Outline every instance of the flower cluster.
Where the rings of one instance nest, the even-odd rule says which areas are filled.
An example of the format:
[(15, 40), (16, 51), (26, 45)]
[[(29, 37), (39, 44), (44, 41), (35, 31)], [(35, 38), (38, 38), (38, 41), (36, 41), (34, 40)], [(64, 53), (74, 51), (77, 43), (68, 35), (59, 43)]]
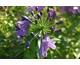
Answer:
[(80, 12), (80, 8), (79, 6), (77, 10), (74, 9), (74, 6), (61, 6), (61, 13), (65, 13), (64, 12), (76, 14), (78, 10), (79, 14)]
[[(64, 23), (62, 22), (64, 21), (60, 21), (56, 23), (55, 24), (55, 19), (59, 18), (58, 17), (56, 13), (56, 11), (52, 10), (49, 9), (51, 8), (46, 8), (48, 9), (43, 12), (43, 8), (45, 8), (45, 6), (34, 6), (32, 7), (30, 6), (26, 9), (25, 14), (27, 12), (31, 13), (31, 16), (30, 17), (24, 16), (23, 15), (21, 20), (23, 21), (17, 23), (15, 27), (16, 27), (16, 31), (15, 31), (17, 36), (20, 41), (24, 38), (22, 37), (27, 37), (28, 34), (25, 33), (29, 30), (30, 32), (30, 34), (33, 38), (29, 40), (26, 44), (26, 48), (29, 48), (29, 46), (31, 43), (31, 41), (35, 38), (33, 37), (38, 37), (36, 38), (41, 39), (41, 44), (39, 52), (39, 56), (42, 57), (46, 57), (47, 56), (47, 52), (49, 49), (50, 48), (55, 49), (56, 48), (55, 44), (56, 42), (55, 41), (51, 41), (48, 35), (49, 34), (53, 34), (55, 32), (61, 32), (62, 30), (61, 29), (57, 30), (57, 25)], [(44, 13), (47, 12), (47, 14)]]

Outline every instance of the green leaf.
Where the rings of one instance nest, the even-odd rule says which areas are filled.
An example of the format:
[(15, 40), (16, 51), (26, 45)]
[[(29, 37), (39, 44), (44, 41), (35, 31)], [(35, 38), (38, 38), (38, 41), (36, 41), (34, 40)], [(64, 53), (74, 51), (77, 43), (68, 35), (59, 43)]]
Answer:
[(23, 51), (21, 51), (17, 53), (14, 57), (15, 58), (20, 55)]
[(55, 49), (62, 58), (62, 56), (60, 52), (57, 47), (56, 45), (56, 49)]

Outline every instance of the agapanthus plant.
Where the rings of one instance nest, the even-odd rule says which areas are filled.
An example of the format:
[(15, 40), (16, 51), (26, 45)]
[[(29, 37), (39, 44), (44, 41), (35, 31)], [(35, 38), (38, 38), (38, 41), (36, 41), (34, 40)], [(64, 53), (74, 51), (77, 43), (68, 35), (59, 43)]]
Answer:
[[(32, 37), (32, 39), (31, 39), (26, 43), (25, 47), (28, 48), (29, 48), (30, 43), (31, 45), (32, 40), (34, 40), (34, 37), (38, 38), (36, 39), (41, 39), (41, 44), (39, 52), (39, 56), (42, 57), (46, 57), (47, 55), (47, 50), (48, 52), (49, 48), (56, 49), (56, 44), (55, 46), (56, 41), (51, 41), (49, 37), (49, 35), (54, 33), (55, 32), (60, 32), (63, 30), (59, 29), (57, 31), (57, 25), (64, 23), (62, 22), (64, 21), (55, 22), (56, 18), (57, 20), (57, 15), (56, 11), (52, 10), (49, 9), (51, 8), (47, 8), (44, 6), (32, 6), (34, 7), (29, 6), (25, 12), (26, 13), (27, 11), (29, 15), (29, 13), (32, 14), (27, 17), (28, 16), (22, 16), (22, 20), (21, 18), (22, 21), (17, 23), (15, 27), (16, 27), (16, 31), (15, 31), (17, 36), (20, 41), (24, 38), (22, 37), (27, 37), (29, 35), (33, 36)], [(27, 31), (31, 32), (30, 33), (26, 34)], [(42, 9), (45, 9), (45, 10)]]

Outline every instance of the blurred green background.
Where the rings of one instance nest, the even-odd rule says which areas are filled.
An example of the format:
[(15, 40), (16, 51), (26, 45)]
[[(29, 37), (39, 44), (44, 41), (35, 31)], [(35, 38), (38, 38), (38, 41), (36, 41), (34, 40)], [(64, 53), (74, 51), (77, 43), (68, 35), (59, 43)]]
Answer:
[[(57, 15), (61, 15), (60, 19), (58, 20), (62, 20), (65, 22), (62, 24), (58, 26), (62, 29), (62, 32), (56, 33), (53, 34), (50, 38), (51, 40), (55, 40), (56, 42), (56, 44), (55, 44), (57, 48), (54, 50), (53, 50), (50, 48), (48, 52), (47, 51), (48, 55), (49, 56), (42, 58), (44, 57), (39, 57), (39, 53), (37, 51), (37, 45), (36, 45), (39, 41), (37, 42), (36, 40), (38, 39), (33, 40), (31, 44), (29, 49), (26, 49), (25, 46), (26, 42), (27, 44), (27, 40), (29, 40), (29, 37), (25, 39), (24, 39), (21, 41), (18, 40), (16, 33), (14, 33), (15, 29), (15, 26), (18, 21), (22, 21), (21, 20), (22, 15), (27, 15), (25, 14), (26, 8), (29, 6), (0, 6), (0, 59), (40, 59), (38, 58), (45, 59), (79, 59), (80, 55), (80, 13), (74, 14), (69, 15), (66, 13), (61, 14), (60, 6), (49, 6), (50, 8), (55, 10), (57, 13)], [(47, 5), (46, 7), (48, 7)]]

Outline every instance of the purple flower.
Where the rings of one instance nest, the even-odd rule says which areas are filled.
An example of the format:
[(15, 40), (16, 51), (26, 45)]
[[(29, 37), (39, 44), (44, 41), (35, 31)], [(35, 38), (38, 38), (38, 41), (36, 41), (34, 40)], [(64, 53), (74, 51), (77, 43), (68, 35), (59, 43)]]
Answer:
[(25, 13), (32, 10), (32, 9), (36, 10), (36, 8), (38, 12), (39, 11), (44, 8), (46, 7), (44, 6), (32, 6), (34, 7), (29, 6), (26, 10)]
[(78, 7), (77, 11), (80, 13), (80, 7)]
[(41, 46), (39, 52), (39, 56), (42, 57), (46, 57), (47, 56), (47, 52), (51, 46), (52, 49), (54, 49), (56, 48), (55, 44), (56, 42), (50, 40), (50, 39), (47, 34), (48, 33), (45, 33), (45, 37), (43, 41), (42, 39)]
[(22, 21), (17, 23), (17, 25), (15, 27), (17, 28), (16, 31), (15, 31), (17, 36), (20, 41), (22, 40), (22, 38), (27, 36), (26, 32), (27, 32), (30, 27), (29, 23), (31, 23), (30, 20), (32, 18), (22, 17)]
[(25, 13), (32, 10), (34, 8), (30, 6), (26, 9)]
[(75, 6), (61, 6), (61, 13), (67, 12), (68, 13), (72, 13), (76, 14), (78, 12), (72, 8)]
[(56, 13), (56, 11), (52, 10), (51, 9), (48, 13), (48, 18), (47, 19), (51, 21), (53, 19), (59, 18), (58, 17)]
[(50, 10), (49, 12), (51, 17), (53, 14), (54, 10)]

